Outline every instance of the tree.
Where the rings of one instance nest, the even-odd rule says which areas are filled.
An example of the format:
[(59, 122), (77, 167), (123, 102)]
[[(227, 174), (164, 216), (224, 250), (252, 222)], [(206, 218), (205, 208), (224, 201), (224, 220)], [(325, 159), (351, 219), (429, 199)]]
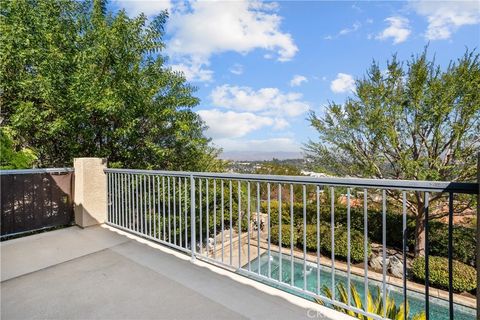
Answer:
[(106, 1), (100, 0), (81, 2), (70, 0), (13, 0), (1, 2), (0, 67), (0, 105), (5, 118), (5, 124), (11, 131), (15, 147), (35, 149), (40, 167), (71, 165), (72, 158), (83, 156), (106, 157), (113, 167), (156, 168), (179, 170), (203, 170), (218, 169), (219, 164), (216, 160), (217, 150), (209, 146), (209, 140), (204, 135), (204, 123), (192, 109), (200, 102), (194, 95), (195, 88), (188, 84), (182, 74), (171, 70), (165, 65), (166, 57), (162, 56), (164, 28), (168, 16), (167, 12), (162, 12), (150, 22), (144, 14), (130, 19), (123, 10), (116, 14), (106, 11)]
[[(312, 112), (309, 118), (311, 125), (319, 132), (319, 141), (310, 141), (305, 149), (315, 165), (322, 170), (339, 174), (359, 177), (422, 180), (474, 181), (476, 173), (476, 154), (480, 145), (480, 70), (479, 55), (468, 51), (455, 62), (451, 62), (444, 71), (434, 60), (428, 60), (426, 48), (423, 53), (410, 59), (405, 63), (399, 62), (395, 56), (388, 63), (384, 73), (377, 62), (373, 62), (363, 79), (356, 81), (356, 90), (354, 95), (346, 99), (344, 105), (330, 102), (324, 115), (318, 116)], [(416, 216), (415, 243), (415, 255), (423, 255), (425, 242), (424, 199), (421, 192), (415, 192), (408, 197), (407, 205), (411, 213)], [(400, 202), (400, 195), (390, 191), (388, 195)], [(442, 195), (432, 195), (431, 201), (438, 200)]]
[(13, 142), (9, 133), (5, 128), (0, 128), (0, 169), (16, 169), (27, 168), (32, 166), (36, 160), (36, 156), (32, 150), (28, 149), (15, 150), (13, 146)]

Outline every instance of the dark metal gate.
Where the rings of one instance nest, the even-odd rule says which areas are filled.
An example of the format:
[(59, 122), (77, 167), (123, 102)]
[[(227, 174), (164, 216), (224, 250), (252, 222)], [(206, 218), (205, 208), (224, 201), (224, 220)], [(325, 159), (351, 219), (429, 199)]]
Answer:
[(42, 229), (72, 224), (74, 220), (73, 201), (73, 180), (74, 176), (73, 169), (69, 168), (63, 168), (59, 169), (39, 169), (17, 170), (0, 170), (1, 190), (0, 189), (1, 201), (0, 205), (1, 209), (1, 238)]

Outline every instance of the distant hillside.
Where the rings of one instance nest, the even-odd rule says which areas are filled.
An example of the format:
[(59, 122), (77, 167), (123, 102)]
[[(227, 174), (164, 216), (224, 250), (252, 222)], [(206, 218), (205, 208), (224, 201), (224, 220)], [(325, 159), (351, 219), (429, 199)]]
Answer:
[(224, 152), (219, 156), (221, 159), (237, 161), (269, 161), (275, 159), (283, 160), (290, 159), (303, 159), (303, 154), (299, 152), (269, 152), (247, 151), (227, 151), (229, 152)]

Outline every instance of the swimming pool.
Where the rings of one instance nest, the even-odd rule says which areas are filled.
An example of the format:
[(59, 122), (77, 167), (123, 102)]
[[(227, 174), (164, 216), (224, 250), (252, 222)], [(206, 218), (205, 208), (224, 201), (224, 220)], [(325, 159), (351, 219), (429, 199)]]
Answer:
[[(448, 320), (449, 316), (448, 301), (436, 298), (430, 298), (430, 318), (438, 320)], [(408, 290), (407, 297), (410, 309), (410, 316), (424, 311), (424, 295), (419, 293)], [(257, 258), (251, 261), (251, 271), (256, 274), (260, 265), (260, 274), (264, 276), (268, 276), (268, 264), (269, 258), (267, 253), (260, 255), (260, 262)], [(316, 264), (307, 262), (307, 290), (313, 292), (317, 292), (317, 271)], [(302, 289), (304, 285), (303, 270), (303, 261), (294, 257), (293, 274), (295, 287)], [(454, 315), (456, 320), (475, 320), (475, 309), (465, 307), (458, 305), (454, 305)], [(290, 285), (291, 279), (291, 258), (287, 255), (282, 255), (282, 282)], [(331, 274), (332, 276), (331, 268), (324, 266), (320, 266), (320, 288), (324, 286), (331, 288), (332, 283)], [(271, 252), (271, 278), (279, 281), (279, 273), (280, 257), (278, 253)], [(394, 286), (386, 286), (390, 295), (396, 302), (398, 306), (403, 302), (402, 288)], [(356, 287), (363, 301), (364, 297), (364, 278), (351, 274), (351, 281)], [(335, 284), (342, 283), (346, 286), (347, 282), (347, 274), (339, 270), (335, 270)], [(369, 280), (369, 289), (371, 293), (375, 292), (376, 286), (381, 286), (381, 284), (373, 280)], [(288, 291), (293, 294), (312, 300), (311, 297), (281, 287), (282, 290)], [(272, 286), (276, 286), (274, 282), (269, 281), (259, 277), (257, 280), (268, 284)], [(255, 275), (248, 274), (255, 279)], [(247, 265), (242, 268), (246, 269)]]

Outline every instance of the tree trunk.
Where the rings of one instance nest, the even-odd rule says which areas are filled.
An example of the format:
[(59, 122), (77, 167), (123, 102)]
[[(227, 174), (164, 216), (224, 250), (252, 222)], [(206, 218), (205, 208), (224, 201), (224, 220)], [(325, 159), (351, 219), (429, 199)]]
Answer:
[(422, 208), (418, 208), (418, 212), (416, 216), (415, 233), (415, 257), (422, 256), (426, 255), (425, 254), (425, 244), (426, 238), (425, 227), (424, 210), (422, 205)]

